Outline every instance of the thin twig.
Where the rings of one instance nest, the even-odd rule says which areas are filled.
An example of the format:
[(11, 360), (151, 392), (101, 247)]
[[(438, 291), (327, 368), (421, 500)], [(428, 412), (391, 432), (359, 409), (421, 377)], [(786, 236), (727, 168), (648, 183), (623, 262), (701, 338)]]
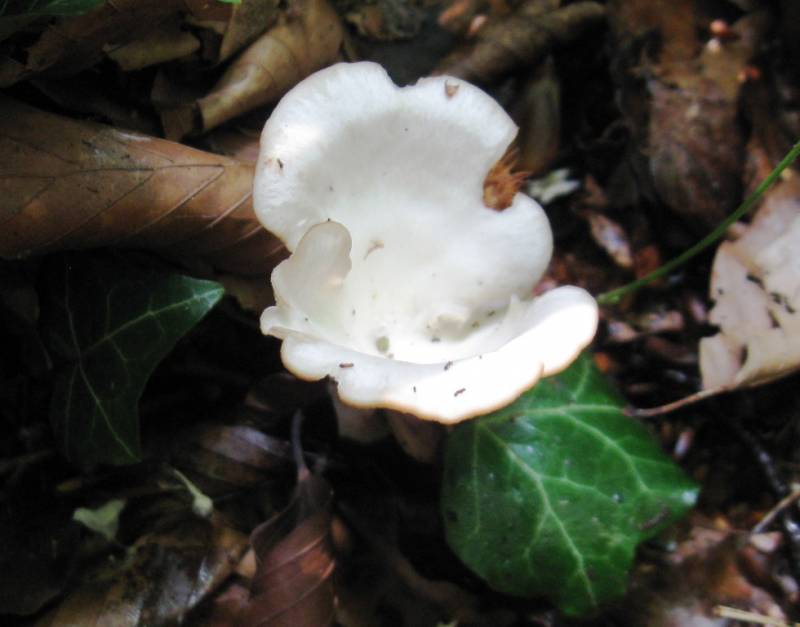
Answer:
[(800, 499), (800, 488), (781, 499), (752, 529), (751, 533), (755, 534), (764, 532), (774, 521), (781, 514), (789, 507)]
[[(738, 419), (732, 419), (731, 424), (741, 440), (749, 447), (760, 467), (772, 491), (778, 499), (783, 499), (790, 495), (790, 491), (771, 455), (756, 437), (745, 429)], [(794, 578), (800, 582), (800, 526), (790, 511), (784, 509), (781, 513), (783, 530), (786, 538), (791, 556), (790, 564)]]
[(746, 611), (731, 607), (720, 605), (713, 608), (716, 616), (763, 625), (767, 625), (771, 627), (800, 627), (800, 623), (795, 623), (792, 625), (781, 620), (772, 618), (764, 615)]

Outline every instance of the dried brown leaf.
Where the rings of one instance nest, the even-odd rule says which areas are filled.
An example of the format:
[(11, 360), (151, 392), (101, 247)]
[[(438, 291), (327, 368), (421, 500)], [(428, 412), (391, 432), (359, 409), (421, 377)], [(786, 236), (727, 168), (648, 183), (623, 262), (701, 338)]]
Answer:
[(90, 67), (102, 59), (108, 51), (126, 43), (145, 36), (156, 28), (162, 21), (171, 19), (180, 12), (187, 12), (200, 19), (208, 19), (214, 16), (230, 15), (230, 5), (202, 0), (116, 0), (104, 4), (83, 15), (60, 19), (44, 30), (36, 42), (28, 49), (24, 69), (17, 68), (17, 73), (10, 72), (14, 63), (0, 62), (0, 75), (5, 79), (0, 85), (5, 86), (23, 78), (45, 71), (52, 76), (68, 76)]
[(467, 51), (458, 51), (441, 62), (437, 68), (437, 73), (453, 75), (469, 81), (485, 83), (525, 66), (534, 66), (556, 47), (572, 42), (579, 38), (589, 29), (603, 22), (605, 15), (605, 8), (597, 2), (582, 1), (560, 8), (558, 0), (526, 0), (509, 16), (490, 20), (478, 31), (473, 44)]
[(182, 58), (191, 54), (200, 48), (201, 44), (200, 40), (191, 33), (183, 29), (177, 14), (150, 29), (140, 37), (120, 46), (113, 47), (106, 52), (110, 58), (117, 63), (123, 71), (134, 71), (160, 63)]
[(167, 136), (176, 139), (192, 132), (206, 131), (256, 107), (277, 101), (284, 93), (302, 79), (336, 59), (344, 36), (339, 17), (326, 0), (297, 0), (290, 11), (283, 15), (278, 24), (270, 29), (252, 44), (231, 64), (210, 93), (190, 105), (162, 112), (162, 120)]
[(222, 269), (246, 275), (261, 274), (271, 269), (283, 255), (282, 244), (261, 227), (254, 215), (251, 198), (253, 164), (246, 164), (167, 141), (45, 113), (4, 98), (0, 103), (0, 257), (15, 258), (51, 251), (113, 245), (154, 249), (174, 255), (197, 256)]
[(108, 562), (104, 570), (82, 584), (51, 612), (36, 623), (36, 627), (65, 627), (75, 625), (112, 625), (116, 627), (146, 627), (180, 623), (185, 615), (228, 577), (247, 547), (246, 536), (216, 522), (192, 517), (171, 530), (151, 533), (139, 539), (121, 562)]
[(204, 492), (212, 496), (218, 493), (230, 492), (232, 487), (245, 487), (258, 485), (268, 479), (287, 478), (293, 471), (291, 445), (286, 441), (280, 440), (247, 426), (237, 425), (204, 424), (193, 429), (191, 433), (177, 440), (173, 453), (175, 465), (192, 476)]
[(704, 389), (726, 388), (765, 383), (800, 369), (800, 271), (797, 254), (800, 243), (800, 178), (794, 171), (790, 177), (769, 191), (752, 224), (736, 242), (724, 242), (718, 250), (712, 270), (710, 296), (717, 302), (710, 314), (710, 322), (719, 326), (721, 332), (700, 342), (700, 364)]
[(314, 475), (308, 475), (299, 483), (292, 501), (287, 508), (257, 528), (250, 537), (258, 565), (252, 582), (251, 597), (238, 623), (242, 627), (261, 626), (278, 627), (323, 626), (333, 624), (335, 599), (332, 577), (335, 565), (330, 534), (332, 491), (326, 480)]

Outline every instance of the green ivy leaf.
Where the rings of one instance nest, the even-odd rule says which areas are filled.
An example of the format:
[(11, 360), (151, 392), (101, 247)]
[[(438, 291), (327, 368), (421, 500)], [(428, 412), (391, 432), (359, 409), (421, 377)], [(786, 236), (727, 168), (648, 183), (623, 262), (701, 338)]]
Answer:
[(106, 0), (0, 0), (0, 16), (7, 17), (40, 16), (50, 15), (54, 16), (73, 15), (84, 13), (103, 3)]
[(57, 365), (50, 414), (54, 429), (68, 458), (84, 466), (100, 463), (121, 464), (133, 463), (140, 459), (138, 402), (147, 380), (155, 367), (183, 335), (193, 327), (222, 297), (224, 290), (219, 284), (167, 272), (156, 265), (133, 263), (120, 256), (80, 253), (55, 256), (43, 269), (43, 329), (46, 340)]
[(622, 414), (623, 401), (584, 354), (566, 372), (539, 382), (536, 387), (507, 408), (456, 427), (447, 440), (442, 505), (448, 543), (466, 564), (498, 591), (519, 596), (548, 596), (565, 614), (582, 615), (624, 594), (636, 547), (685, 513), (695, 502), (698, 488), (662, 451), (643, 426)]

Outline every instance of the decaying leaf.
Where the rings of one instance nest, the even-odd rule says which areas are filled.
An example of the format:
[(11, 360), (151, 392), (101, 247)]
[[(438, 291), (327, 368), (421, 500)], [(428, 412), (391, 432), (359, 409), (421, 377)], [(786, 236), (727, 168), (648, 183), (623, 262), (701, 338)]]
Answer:
[(334, 624), (334, 590), (332, 577), (335, 565), (330, 538), (332, 492), (327, 482), (319, 476), (306, 474), (302, 472), (294, 498), (287, 508), (257, 528), (251, 536), (251, 543), (255, 552), (258, 564), (251, 588), (251, 597), (240, 618), (240, 626), (296, 627), (302, 625), (324, 626)]
[(36, 623), (36, 627), (66, 627), (72, 625), (113, 625), (117, 627), (147, 627), (155, 625), (179, 624), (188, 612), (230, 575), (247, 546), (247, 537), (216, 520), (212, 521), (193, 517), (170, 529), (147, 534), (138, 540), (121, 561), (109, 560), (100, 572), (84, 582), (57, 607)]
[(700, 341), (700, 365), (704, 389), (760, 384), (786, 375), (800, 368), (800, 257), (796, 254), (800, 247), (800, 177), (793, 171), (791, 176), (769, 192), (751, 225), (740, 238), (733, 242), (724, 242), (718, 250), (712, 271), (710, 295), (717, 303), (710, 314), (710, 322), (719, 326), (721, 333)]
[(601, 23), (605, 16), (605, 8), (596, 2), (582, 1), (559, 8), (560, 2), (556, 0), (527, 0), (508, 16), (490, 20), (479, 30), (471, 47), (465, 51), (458, 51), (443, 60), (436, 69), (438, 73), (456, 76), (472, 82), (487, 83), (505, 74), (525, 66), (534, 66), (556, 47), (572, 42), (582, 36), (588, 29)]
[(93, 123), (76, 121), (37, 110), (8, 99), (1, 99), (0, 113), (0, 257), (17, 258), (58, 250), (111, 246), (155, 249), (171, 255), (199, 257), (219, 268), (240, 274), (261, 275), (270, 270), (284, 254), (282, 244), (262, 227), (254, 215), (251, 199), (253, 165), (150, 137), (121, 131)]
[(210, 93), (191, 105), (161, 112), (166, 135), (174, 140), (192, 132), (209, 130), (232, 118), (256, 107), (276, 101), (290, 88), (305, 77), (335, 60), (343, 39), (343, 32), (338, 15), (325, 0), (296, 0), (292, 11), (284, 14), (278, 24), (266, 32), (235, 59)]
[(659, 199), (676, 213), (703, 227), (714, 226), (731, 211), (739, 198), (743, 159), (744, 139), (738, 116), (739, 97), (744, 69), (757, 52), (767, 27), (765, 15), (758, 12), (747, 15), (731, 26), (732, 37), (724, 40), (714, 37), (702, 42), (698, 34), (711, 20), (701, 14), (701, 5), (695, 0), (678, 0), (672, 3), (661, 3), (648, 0), (615, 0), (610, 6), (610, 14), (621, 65), (629, 64), (630, 68), (622, 86), (621, 100), (641, 153)]

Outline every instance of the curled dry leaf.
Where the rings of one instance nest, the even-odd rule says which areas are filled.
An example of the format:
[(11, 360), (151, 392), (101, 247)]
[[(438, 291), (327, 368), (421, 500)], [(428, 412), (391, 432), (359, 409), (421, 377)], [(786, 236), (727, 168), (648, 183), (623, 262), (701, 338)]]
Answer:
[(8, 99), (1, 99), (0, 110), (0, 257), (16, 258), (58, 250), (87, 248), (110, 245), (154, 249), (174, 255), (199, 256), (218, 268), (246, 275), (262, 274), (272, 268), (284, 254), (281, 243), (264, 230), (254, 216), (251, 199), (253, 166), (156, 138), (118, 131), (98, 124), (76, 121), (37, 110)]
[(526, 0), (510, 15), (488, 21), (477, 33), (474, 42), (467, 51), (459, 51), (441, 61), (436, 73), (459, 77), (472, 82), (485, 83), (524, 66), (534, 66), (556, 47), (569, 43), (581, 37), (588, 29), (601, 23), (605, 16), (605, 8), (599, 3), (587, 1), (577, 2), (561, 8), (559, 0)]
[(712, 270), (710, 296), (717, 302), (710, 314), (710, 322), (720, 327), (720, 333), (700, 341), (700, 365), (704, 389), (765, 383), (800, 369), (800, 257), (796, 254), (800, 246), (800, 178), (794, 171), (791, 177), (770, 191), (751, 225), (736, 242), (724, 242), (718, 250)]
[(306, 475), (299, 483), (292, 501), (287, 508), (257, 528), (251, 536), (251, 543), (255, 552), (258, 566), (252, 582), (251, 596), (237, 624), (241, 627), (261, 626), (266, 627), (295, 627), (303, 625), (325, 626), (333, 624), (335, 596), (332, 577), (335, 566), (330, 536), (332, 491), (326, 480), (314, 475)]
[(205, 131), (256, 107), (277, 101), (282, 95), (303, 78), (335, 60), (343, 39), (343, 31), (338, 15), (325, 0), (295, 0), (292, 10), (284, 14), (278, 24), (269, 30), (245, 50), (225, 72), (211, 92), (191, 105), (161, 112), (166, 135), (175, 140), (191, 132)]
[(215, 521), (191, 518), (171, 530), (147, 534), (137, 541), (121, 562), (110, 561), (69, 595), (61, 604), (36, 623), (36, 627), (63, 627), (71, 625), (113, 625), (117, 627), (141, 627), (180, 623), (185, 615), (228, 577), (247, 547), (246, 536)]

